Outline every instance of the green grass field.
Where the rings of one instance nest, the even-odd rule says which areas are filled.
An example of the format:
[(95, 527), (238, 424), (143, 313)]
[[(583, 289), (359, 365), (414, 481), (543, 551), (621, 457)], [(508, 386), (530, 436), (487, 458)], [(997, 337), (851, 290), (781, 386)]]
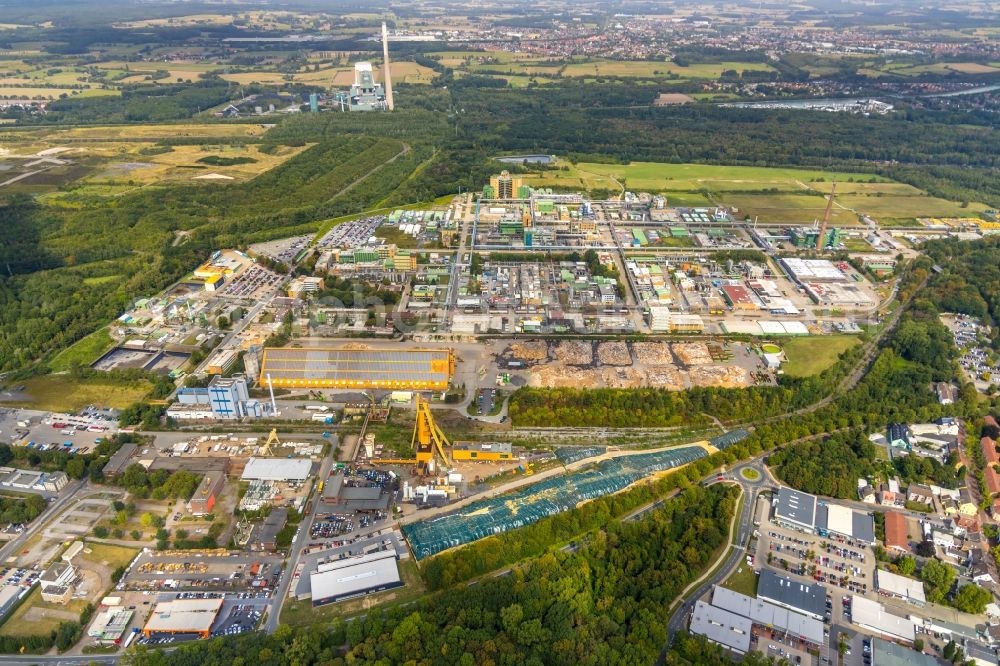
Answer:
[(55, 372), (67, 371), (77, 364), (88, 365), (94, 361), (113, 346), (114, 342), (109, 333), (106, 326), (83, 338), (59, 353), (49, 364), (50, 368)]
[(858, 344), (859, 340), (854, 336), (811, 336), (791, 338), (783, 342), (786, 361), (782, 368), (786, 374), (800, 377), (809, 376), (821, 372), (835, 363), (840, 353)]
[(121, 409), (143, 398), (150, 391), (150, 383), (143, 381), (125, 387), (97, 380), (85, 379), (74, 379), (67, 374), (52, 374), (32, 378), (22, 382), (30, 399), (0, 403), (11, 406), (60, 412), (72, 412), (92, 404), (105, 407)]
[(670, 193), (674, 191), (691, 193), (706, 190), (716, 193), (773, 190), (781, 192), (828, 191), (831, 182), (860, 181), (872, 180), (896, 185), (887, 180), (868, 174), (833, 172), (804, 169), (636, 162), (625, 165), (619, 164), (577, 163), (560, 162), (556, 165), (566, 169), (541, 172), (527, 177), (529, 184), (537, 186), (582, 186), (588, 189), (613, 189), (617, 187), (615, 180), (625, 179), (629, 189)]
[(526, 180), (531, 186), (573, 190), (620, 192), (623, 186), (630, 190), (664, 193), (672, 206), (710, 206), (717, 202), (738, 208), (738, 217), (759, 217), (761, 221), (794, 224), (807, 224), (823, 217), (826, 206), (825, 194), (837, 183), (837, 204), (830, 213), (833, 224), (847, 226), (859, 224), (858, 214), (866, 214), (893, 224), (918, 217), (947, 217), (974, 216), (988, 207), (984, 204), (972, 201), (965, 207), (960, 203), (929, 196), (917, 188), (869, 174), (821, 171), (804, 169), (636, 162), (628, 164), (572, 163), (556, 162), (558, 168), (526, 175)]
[[(757, 218), (762, 222), (777, 222), (793, 224), (809, 224), (824, 217), (827, 199), (819, 196), (788, 194), (745, 194), (719, 195), (718, 199), (739, 209), (738, 217), (748, 216), (752, 219)], [(831, 223), (838, 226), (850, 226), (859, 224), (858, 216), (849, 210), (835, 206), (831, 210)]]
[(82, 600), (72, 600), (65, 605), (47, 603), (42, 600), (40, 587), (36, 587), (23, 602), (0, 627), (0, 635), (7, 636), (31, 636), (46, 635), (57, 629), (62, 622), (77, 620), (86, 603)]
[(744, 562), (740, 566), (734, 573), (720, 585), (724, 588), (753, 597), (756, 596), (758, 578), (751, 567)]
[(963, 209), (960, 203), (929, 196), (910, 196), (886, 195), (880, 196), (849, 194), (842, 197), (838, 193), (837, 201), (843, 205), (878, 218), (941, 217), (959, 217), (972, 216), (989, 208), (983, 204), (973, 202)]
[(113, 570), (121, 566), (126, 565), (132, 561), (138, 552), (137, 549), (120, 546), (88, 542), (85, 542), (85, 549), (81, 555), (81, 559), (98, 564), (103, 564)]

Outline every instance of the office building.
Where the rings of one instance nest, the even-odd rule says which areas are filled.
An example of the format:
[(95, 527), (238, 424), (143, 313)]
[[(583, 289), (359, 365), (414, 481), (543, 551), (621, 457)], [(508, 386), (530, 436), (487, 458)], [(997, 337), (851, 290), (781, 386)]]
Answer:
[(493, 175), (490, 179), (490, 189), (493, 194), (492, 198), (504, 200), (519, 198), (522, 193), (523, 179), (519, 176), (511, 175), (507, 170), (503, 170), (500, 174)]

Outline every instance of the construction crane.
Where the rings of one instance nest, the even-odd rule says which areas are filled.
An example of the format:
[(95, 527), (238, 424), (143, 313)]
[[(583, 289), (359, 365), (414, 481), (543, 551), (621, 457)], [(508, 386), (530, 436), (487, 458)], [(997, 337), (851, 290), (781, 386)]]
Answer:
[(393, 458), (382, 458), (370, 460), (372, 464), (402, 464), (417, 465), (420, 475), (430, 475), (433, 467), (435, 451), (447, 466), (451, 467), (453, 463), (446, 450), (452, 446), (447, 437), (435, 422), (428, 402), (421, 399), (418, 394), (416, 405), (416, 417), (411, 442), (414, 451), (415, 457), (411, 459)]
[(825, 237), (830, 217), (835, 194), (836, 185), (835, 181), (832, 185), (831, 192), (829, 196), (822, 223), (819, 232), (816, 248), (817, 252), (822, 252), (825, 248)]
[(422, 470), (431, 467), (435, 450), (447, 465), (451, 467), (452, 463), (444, 447), (451, 447), (451, 443), (434, 421), (429, 403), (421, 399), (418, 394), (416, 401), (416, 419), (413, 434), (411, 438), (411, 444), (416, 452), (417, 461)]
[(277, 434), (277, 429), (273, 427), (265, 443), (262, 445), (260, 455), (263, 457), (271, 457), (275, 455), (273, 448), (275, 446), (280, 446), (281, 444)]

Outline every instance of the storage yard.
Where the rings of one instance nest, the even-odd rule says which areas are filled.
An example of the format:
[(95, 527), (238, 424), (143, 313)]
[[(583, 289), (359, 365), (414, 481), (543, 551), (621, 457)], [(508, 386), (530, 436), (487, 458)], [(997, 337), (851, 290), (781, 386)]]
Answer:
[[(749, 351), (745, 345), (720, 342), (622, 342), (568, 341), (550, 342), (540, 341), (512, 342), (499, 355), (497, 362), (501, 368), (513, 369), (517, 376), (526, 375), (527, 385), (542, 387), (611, 388), (626, 388), (647, 386), (678, 390), (697, 386), (744, 387), (771, 381), (764, 373), (764, 365), (759, 355)], [(516, 370), (522, 367), (527, 371)]]

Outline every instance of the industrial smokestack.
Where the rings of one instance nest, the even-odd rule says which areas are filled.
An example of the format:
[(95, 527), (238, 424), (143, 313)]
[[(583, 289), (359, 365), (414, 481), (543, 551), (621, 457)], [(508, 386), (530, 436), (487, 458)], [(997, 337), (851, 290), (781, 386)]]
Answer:
[(382, 24), (382, 34), (384, 69), (384, 82), (386, 106), (389, 111), (394, 110), (394, 104), (391, 80), (389, 52), (387, 27), (385, 21)]
[(276, 404), (275, 398), (273, 390), (273, 384), (270, 373), (268, 373), (267, 378), (270, 395), (270, 399), (272, 408), (272, 417), (276, 417), (279, 414), (277, 409)]

